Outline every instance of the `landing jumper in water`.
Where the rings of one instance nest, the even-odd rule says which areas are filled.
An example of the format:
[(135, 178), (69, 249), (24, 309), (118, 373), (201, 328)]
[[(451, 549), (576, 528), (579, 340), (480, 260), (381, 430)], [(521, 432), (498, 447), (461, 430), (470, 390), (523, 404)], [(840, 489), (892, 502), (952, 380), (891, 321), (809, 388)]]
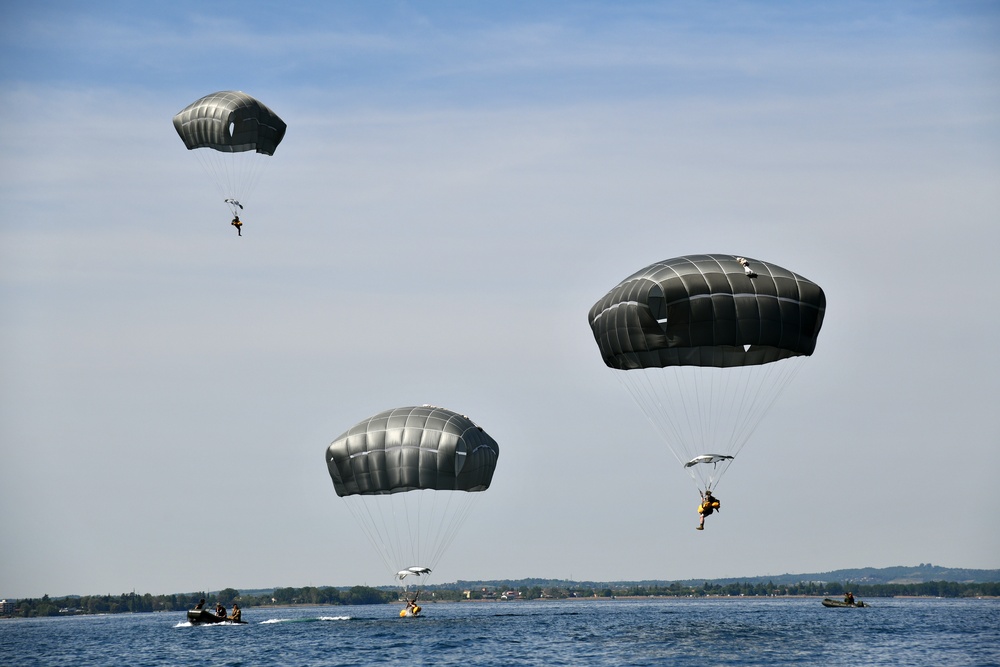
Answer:
[[(432, 571), (468, 514), (471, 502), (490, 487), (499, 454), (499, 445), (485, 431), (466, 416), (441, 407), (422, 405), (386, 410), (359, 422), (332, 442), (326, 452), (326, 462), (336, 493), (354, 516), (385, 564), (389, 576), (402, 584), (401, 596), (412, 603), (416, 596), (406, 590), (407, 583), (418, 589)], [(413, 615), (415, 603), (402, 610), (401, 615)]]
[(419, 592), (417, 592), (412, 599), (406, 599), (406, 607), (400, 611), (400, 617), (415, 617), (419, 615), (422, 608), (416, 604), (417, 597), (419, 596)]

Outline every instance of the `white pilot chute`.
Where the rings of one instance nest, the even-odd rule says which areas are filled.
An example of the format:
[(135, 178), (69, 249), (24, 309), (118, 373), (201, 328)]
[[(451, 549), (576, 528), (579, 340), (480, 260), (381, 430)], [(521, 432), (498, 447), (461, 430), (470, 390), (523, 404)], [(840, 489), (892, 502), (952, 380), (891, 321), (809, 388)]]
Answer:
[(399, 571), (396, 575), (400, 581), (404, 580), (407, 576), (414, 575), (418, 576), (430, 574), (431, 570), (430, 568), (417, 566), (413, 566)]
[(702, 464), (712, 464), (714, 465), (727, 460), (732, 460), (734, 456), (715, 454), (698, 455), (683, 465), (685, 468), (689, 468), (695, 465)]

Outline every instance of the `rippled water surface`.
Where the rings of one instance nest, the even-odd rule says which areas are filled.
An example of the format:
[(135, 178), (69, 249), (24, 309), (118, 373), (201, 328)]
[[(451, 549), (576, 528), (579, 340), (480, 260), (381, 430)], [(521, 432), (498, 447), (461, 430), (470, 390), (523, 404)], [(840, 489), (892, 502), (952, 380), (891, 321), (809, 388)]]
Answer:
[(254, 608), (244, 609), (245, 626), (189, 626), (183, 613), (171, 613), (0, 620), (0, 665), (151, 665), (357, 665), (396, 664), (449, 666), (486, 665), (961, 665), (1000, 666), (1000, 600), (870, 599), (870, 609), (826, 609), (815, 599), (728, 599), (527, 601), (427, 604), (421, 618), (400, 619), (397, 606)]

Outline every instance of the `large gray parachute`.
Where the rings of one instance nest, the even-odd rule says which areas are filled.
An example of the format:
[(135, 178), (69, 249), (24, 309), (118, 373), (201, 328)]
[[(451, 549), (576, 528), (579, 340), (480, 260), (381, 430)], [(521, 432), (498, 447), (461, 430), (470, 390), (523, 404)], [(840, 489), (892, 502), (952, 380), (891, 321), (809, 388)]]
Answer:
[(223, 152), (241, 152), (252, 151), (271, 156), (286, 133), (286, 124), (272, 110), (256, 99), (239, 91), (221, 91), (206, 96), (194, 102), (174, 116), (173, 125), (188, 149), (209, 148)]
[(490, 485), (499, 454), (498, 444), (478, 426), (467, 417), (443, 408), (425, 405), (386, 410), (358, 423), (333, 441), (326, 451), (327, 466), (338, 496), (394, 494), (414, 490), (462, 491), (475, 492), (486, 490)]
[(765, 364), (790, 357), (813, 354), (824, 316), (826, 302), (824, 292), (816, 283), (774, 264), (764, 261), (721, 254), (686, 255), (652, 264), (623, 280), (591, 308), (588, 319), (605, 363), (613, 369), (663, 368), (672, 366), (733, 367)]
[(680, 256), (647, 266), (619, 283), (590, 309), (589, 322), (604, 361), (633, 398), (680, 463), (702, 491), (714, 488), (775, 401), (815, 349), (826, 308), (825, 294), (817, 284), (770, 262), (722, 254)]

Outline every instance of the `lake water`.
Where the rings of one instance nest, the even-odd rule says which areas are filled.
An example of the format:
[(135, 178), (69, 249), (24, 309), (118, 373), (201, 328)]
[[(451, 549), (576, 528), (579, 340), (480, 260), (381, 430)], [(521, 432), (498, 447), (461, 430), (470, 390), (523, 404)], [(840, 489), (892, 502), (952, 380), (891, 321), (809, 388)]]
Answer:
[(82, 667), (91, 665), (168, 666), (191, 664), (246, 666), (273, 665), (434, 665), (438, 667), (478, 665), (768, 665), (839, 665), (1000, 666), (1000, 600), (870, 599), (871, 607), (862, 609), (826, 609), (815, 599), (718, 598), (714, 599), (588, 600), (447, 603), (424, 605), (423, 617), (399, 619), (399, 606), (246, 608), (243, 617), (248, 625), (190, 626), (183, 612), (0, 620), (0, 664), (13, 667), (33, 665)]

